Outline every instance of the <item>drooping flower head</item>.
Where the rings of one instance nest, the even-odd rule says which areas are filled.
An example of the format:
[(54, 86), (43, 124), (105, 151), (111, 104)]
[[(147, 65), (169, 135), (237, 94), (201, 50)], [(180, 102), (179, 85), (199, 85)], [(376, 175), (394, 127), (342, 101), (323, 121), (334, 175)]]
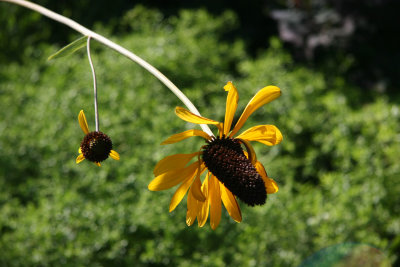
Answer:
[[(171, 200), (169, 210), (174, 210), (188, 191), (186, 223), (191, 226), (197, 217), (199, 227), (204, 226), (210, 213), (210, 223), (213, 230), (219, 225), (221, 214), (221, 200), (231, 217), (237, 222), (241, 222), (242, 218), (241, 212), (236, 197), (250, 206), (265, 204), (267, 195), (278, 192), (278, 186), (272, 178), (268, 177), (264, 167), (258, 160), (250, 141), (257, 141), (268, 146), (279, 144), (282, 140), (282, 134), (275, 125), (259, 125), (251, 128), (234, 137), (252, 113), (263, 105), (272, 101), (281, 95), (280, 89), (275, 86), (268, 86), (261, 89), (250, 101), (235, 125), (231, 130), (234, 114), (237, 108), (238, 98), (237, 88), (229, 81), (223, 88), (228, 92), (224, 122), (220, 122), (196, 115), (182, 107), (177, 107), (175, 111), (176, 115), (185, 121), (197, 124), (213, 124), (219, 129), (216, 137), (200, 130), (194, 129), (173, 135), (161, 144), (172, 144), (194, 136), (205, 138), (206, 144), (200, 148), (198, 152), (187, 154), (179, 154), (168, 156), (160, 161), (155, 167), (154, 172), (155, 177), (149, 185), (149, 190), (156, 191), (164, 190), (180, 184)], [(201, 175), (206, 171), (205, 179), (201, 182)], [(198, 159), (189, 165), (193, 158)]]
[(119, 154), (116, 151), (112, 150), (112, 142), (110, 138), (105, 134), (99, 131), (90, 132), (88, 126), (86, 118), (84, 114), (83, 110), (81, 110), (78, 117), (79, 124), (82, 130), (85, 134), (85, 136), (81, 143), (79, 150), (79, 154), (76, 160), (77, 164), (86, 159), (95, 163), (97, 166), (101, 166), (100, 162), (106, 160), (109, 156), (115, 160), (119, 160), (120, 158)]

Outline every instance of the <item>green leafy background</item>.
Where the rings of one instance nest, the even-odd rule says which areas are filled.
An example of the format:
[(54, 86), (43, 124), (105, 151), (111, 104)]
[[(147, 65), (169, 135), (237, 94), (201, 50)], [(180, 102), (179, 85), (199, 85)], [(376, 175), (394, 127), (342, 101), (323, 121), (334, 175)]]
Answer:
[[(245, 128), (260, 124), (274, 124), (282, 131), (285, 140), (275, 148), (254, 144), (259, 159), (280, 186), (279, 193), (269, 196), (266, 206), (250, 208), (241, 203), (243, 222), (239, 224), (233, 221), (224, 210), (220, 226), (214, 232), (208, 224), (203, 228), (185, 226), (186, 205), (183, 201), (172, 214), (167, 211), (174, 189), (151, 193), (146, 187), (153, 177), (152, 170), (159, 159), (175, 153), (198, 151), (202, 140), (189, 139), (175, 145), (163, 146), (158, 144), (171, 135), (196, 126), (186, 123), (174, 115), (174, 107), (182, 104), (169, 90), (154, 77), (124, 57), (92, 40), (92, 56), (97, 73), (99, 96), (100, 128), (112, 138), (115, 150), (121, 154), (121, 161), (106, 160), (100, 169), (86, 160), (77, 166), (75, 160), (83, 134), (76, 119), (79, 111), (84, 109), (90, 128), (94, 129), (92, 76), (84, 48), (68, 57), (47, 61), (47, 57), (61, 47), (50, 43), (38, 43), (23, 50), (20, 61), (4, 60), (0, 67), (0, 266), (297, 266), (320, 249), (347, 242), (367, 244), (382, 251), (393, 265), (396, 261), (400, 246), (400, 164), (400, 105), (381, 94), (376, 94), (372, 101), (363, 101), (363, 91), (346, 81), (340, 75), (350, 61), (344, 60), (335, 72), (320, 72), (296, 63), (277, 38), (270, 38), (268, 49), (260, 50), (254, 58), (246, 51), (244, 40), (224, 37), (238, 26), (237, 15), (229, 10), (216, 17), (202, 9), (180, 11), (178, 15), (166, 18), (159, 11), (138, 6), (122, 15), (117, 24), (126, 33), (114, 36), (113, 40), (147, 60), (173, 81), (191, 100), (204, 116), (221, 121), (224, 115), (226, 94), (222, 87), (231, 79), (238, 89), (240, 97), (238, 115), (258, 89), (270, 84), (281, 87), (282, 97), (258, 110), (246, 123)], [(95, 30), (110, 37), (110, 29), (105, 25), (97, 24)], [(70, 42), (81, 37), (73, 33)]]

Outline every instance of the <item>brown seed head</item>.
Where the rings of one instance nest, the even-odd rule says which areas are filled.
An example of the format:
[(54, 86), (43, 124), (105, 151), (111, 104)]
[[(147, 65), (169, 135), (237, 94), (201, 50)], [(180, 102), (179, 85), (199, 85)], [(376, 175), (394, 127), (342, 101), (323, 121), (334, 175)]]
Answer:
[(231, 138), (227, 138), (223, 136), (222, 138), (214, 138), (208, 142), (203, 151), (202, 157), (205, 164), (211, 173), (215, 175), (231, 192), (248, 205), (252, 206), (265, 204), (267, 196), (264, 182), (262, 178), (248, 158), (245, 155), (238, 139)]
[(94, 131), (87, 134), (81, 143), (81, 150), (84, 157), (90, 161), (95, 162), (99, 162), (103, 161), (108, 158), (109, 154), (112, 149), (112, 141), (107, 135), (103, 133), (98, 131)]

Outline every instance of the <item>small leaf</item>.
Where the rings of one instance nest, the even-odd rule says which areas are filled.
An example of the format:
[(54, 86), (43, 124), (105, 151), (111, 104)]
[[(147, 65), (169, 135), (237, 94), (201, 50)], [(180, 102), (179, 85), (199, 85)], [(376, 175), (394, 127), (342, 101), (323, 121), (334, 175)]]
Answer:
[(55, 53), (48, 57), (48, 60), (55, 59), (53, 58), (58, 58), (66, 56), (72, 54), (81, 48), (86, 46), (87, 39), (88, 37), (86, 36), (84, 36), (80, 38), (71, 43), (59, 50)]

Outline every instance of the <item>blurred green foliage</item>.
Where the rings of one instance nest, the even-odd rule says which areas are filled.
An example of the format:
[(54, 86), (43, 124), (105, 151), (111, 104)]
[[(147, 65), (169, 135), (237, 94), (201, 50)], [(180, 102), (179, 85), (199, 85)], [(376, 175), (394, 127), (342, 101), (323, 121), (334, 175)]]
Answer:
[[(84, 49), (69, 57), (46, 62), (46, 58), (59, 48), (45, 44), (26, 50), (21, 63), (9, 61), (0, 66), (0, 189), (0, 265), (5, 266), (257, 266), (296, 266), (312, 254), (328, 246), (346, 242), (366, 243), (380, 249), (395, 263), (400, 249), (400, 166), (398, 162), (400, 151), (400, 106), (381, 96), (367, 105), (352, 105), (358, 96), (342, 78), (313, 71), (294, 63), (277, 39), (271, 39), (270, 48), (253, 58), (246, 54), (242, 40), (226, 41), (223, 36), (237, 25), (237, 17), (229, 11), (215, 18), (204, 10), (182, 11), (176, 16), (165, 18), (157, 11), (139, 6), (123, 15), (118, 26), (130, 32), (114, 40), (149, 61), (176, 83), (206, 117), (222, 120), (225, 110), (225, 93), (222, 88), (228, 80), (233, 80), (239, 91), (239, 113), (258, 89), (269, 84), (279, 85), (283, 92), (281, 97), (257, 111), (245, 125), (274, 124), (283, 132), (284, 142), (272, 148), (254, 144), (259, 159), (281, 187), (262, 207), (248, 208), (242, 202), (243, 223), (237, 224), (224, 212), (220, 226), (214, 231), (207, 225), (202, 229), (185, 225), (186, 206), (182, 203), (173, 213), (168, 213), (168, 205), (174, 191), (149, 192), (146, 185), (153, 179), (152, 170), (158, 160), (170, 154), (197, 151), (201, 144), (200, 140), (189, 140), (170, 146), (158, 145), (169, 136), (192, 127), (175, 116), (173, 110), (176, 105), (183, 105), (158, 80), (119, 54), (93, 42), (92, 55), (97, 72), (99, 96), (100, 129), (112, 138), (115, 150), (121, 154), (121, 161), (107, 160), (100, 169), (87, 160), (76, 166), (75, 161), (83, 134), (77, 120), (78, 111), (84, 108), (90, 129), (94, 129), (94, 120), (91, 72)], [(107, 27), (98, 25), (96, 31), (107, 32)]]

